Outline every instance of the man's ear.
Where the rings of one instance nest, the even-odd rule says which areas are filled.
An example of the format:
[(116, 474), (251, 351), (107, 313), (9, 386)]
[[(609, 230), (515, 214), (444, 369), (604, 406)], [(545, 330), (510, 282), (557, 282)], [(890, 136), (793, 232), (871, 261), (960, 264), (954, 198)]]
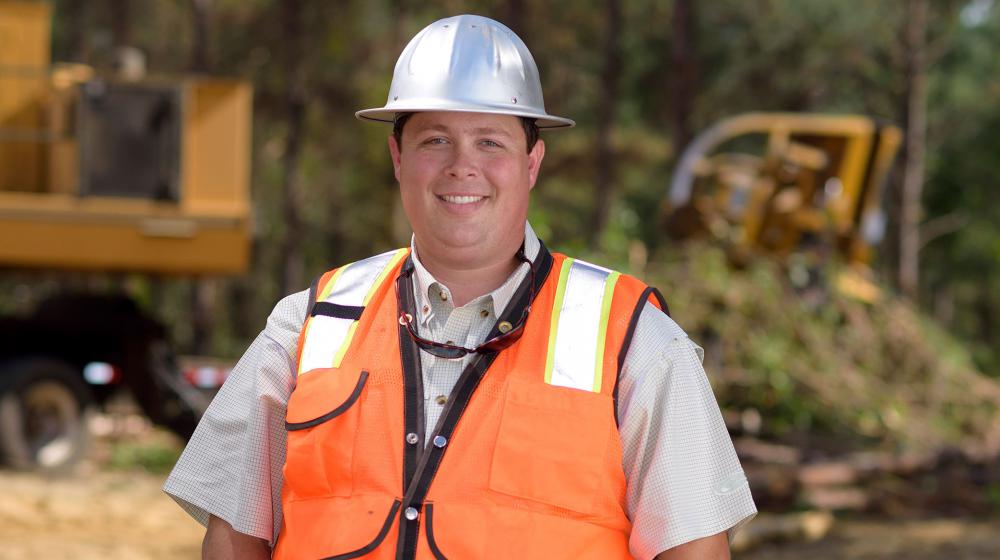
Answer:
[(400, 158), (401, 148), (394, 135), (390, 134), (388, 137), (388, 145), (394, 169), (394, 175), (398, 183), (400, 179)]
[(529, 190), (533, 189), (537, 180), (541, 164), (545, 154), (545, 145), (543, 140), (538, 139), (528, 156)]

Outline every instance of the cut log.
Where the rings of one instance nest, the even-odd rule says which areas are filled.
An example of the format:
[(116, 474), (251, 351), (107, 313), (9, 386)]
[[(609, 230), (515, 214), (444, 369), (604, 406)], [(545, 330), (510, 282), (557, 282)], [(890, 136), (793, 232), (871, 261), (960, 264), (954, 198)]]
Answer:
[(745, 527), (738, 532), (731, 546), (733, 551), (741, 552), (768, 542), (796, 540), (816, 541), (826, 536), (834, 525), (834, 518), (832, 514), (826, 511), (809, 511), (782, 515), (764, 514), (759, 515)]

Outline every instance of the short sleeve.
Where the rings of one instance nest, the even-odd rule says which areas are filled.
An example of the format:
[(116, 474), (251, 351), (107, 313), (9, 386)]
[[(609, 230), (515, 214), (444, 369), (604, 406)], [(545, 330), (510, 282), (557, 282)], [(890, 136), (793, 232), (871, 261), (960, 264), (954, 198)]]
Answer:
[(633, 524), (629, 547), (634, 557), (644, 560), (684, 543), (728, 530), (730, 541), (737, 530), (757, 513), (747, 481), (734, 449), (701, 361), (701, 351), (675, 322), (648, 303), (641, 313), (620, 377), (618, 400), (620, 432), (623, 446), (623, 466), (627, 481), (626, 510)]
[(294, 359), (299, 331), (303, 321), (308, 298), (308, 290), (286, 297), (275, 306), (265, 327), (241, 358), (205, 413), (164, 486), (164, 491), (175, 499), (183, 509), (205, 526), (211, 514), (226, 521), (239, 532), (274, 542), (281, 525), (280, 497), (286, 434), (284, 424), (286, 404), (294, 381)]

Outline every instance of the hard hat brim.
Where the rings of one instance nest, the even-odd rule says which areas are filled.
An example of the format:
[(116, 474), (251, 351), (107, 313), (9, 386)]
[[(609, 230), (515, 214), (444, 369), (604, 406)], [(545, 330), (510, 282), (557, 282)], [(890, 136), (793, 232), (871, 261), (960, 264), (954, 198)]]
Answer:
[(506, 115), (536, 119), (536, 125), (541, 129), (568, 128), (575, 126), (575, 122), (571, 119), (544, 114), (539, 114), (527, 111), (519, 111), (515, 109), (501, 108), (472, 107), (468, 108), (458, 107), (429, 107), (423, 104), (393, 106), (391, 109), (386, 107), (373, 108), (357, 111), (354, 116), (361, 120), (365, 120), (390, 123), (394, 122), (395, 116), (400, 113), (428, 112), (437, 111)]

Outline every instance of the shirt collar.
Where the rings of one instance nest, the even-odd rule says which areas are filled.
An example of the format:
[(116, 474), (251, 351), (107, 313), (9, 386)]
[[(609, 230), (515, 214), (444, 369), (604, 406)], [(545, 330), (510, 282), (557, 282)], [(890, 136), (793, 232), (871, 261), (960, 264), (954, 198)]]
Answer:
[[(420, 311), (426, 306), (433, 308), (428, 300), (431, 289), (436, 296), (438, 292), (435, 285), (444, 288), (422, 264), (417, 254), (414, 235), (411, 239), (411, 257), (414, 268), (413, 283), (418, 314), (423, 322), (426, 318)], [(468, 305), (475, 304), (482, 305), (483, 298), (488, 298), (492, 300), (493, 307), (497, 316), (501, 315), (513, 296), (518, 286), (527, 273), (529, 264), (521, 263), (501, 286), (490, 292), (472, 300)], [(539, 240), (529, 223), (525, 221), (524, 247), (525, 255), (529, 260), (534, 261), (538, 254), (540, 246)]]

